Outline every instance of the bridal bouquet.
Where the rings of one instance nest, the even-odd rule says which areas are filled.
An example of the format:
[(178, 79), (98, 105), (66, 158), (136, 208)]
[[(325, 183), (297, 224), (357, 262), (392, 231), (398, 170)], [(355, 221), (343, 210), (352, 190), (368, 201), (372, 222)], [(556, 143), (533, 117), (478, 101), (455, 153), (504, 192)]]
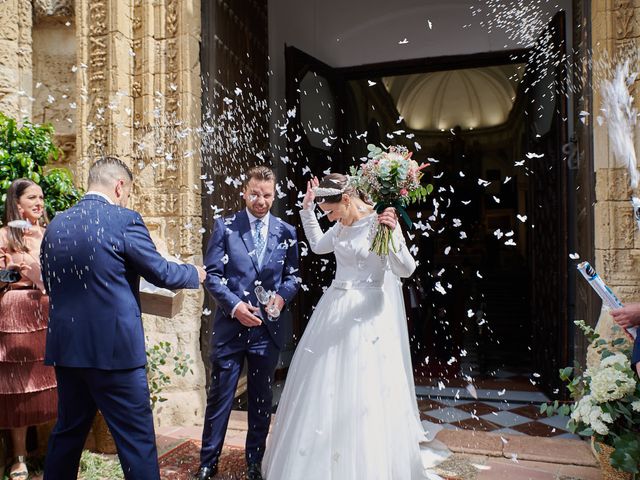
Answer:
[(574, 375), (574, 368), (568, 367), (560, 371), (560, 378), (568, 383), (567, 387), (571, 396), (576, 402), (571, 405), (559, 405), (558, 401), (551, 405), (543, 404), (540, 411), (549, 415), (556, 413), (571, 415), (568, 425), (570, 431), (583, 436), (592, 436), (598, 452), (606, 451), (603, 445), (613, 448), (608, 461), (616, 469), (632, 473), (639, 473), (640, 457), (640, 443), (637, 432), (640, 425), (640, 385), (630, 363), (631, 350), (623, 347), (626, 342), (622, 337), (608, 342), (582, 321), (578, 320), (574, 323), (583, 331), (601, 358), (599, 364), (585, 370), (582, 375)]
[[(366, 195), (375, 203), (374, 207), (377, 213), (381, 213), (385, 209), (391, 207), (395, 208), (410, 229), (413, 225), (405, 208), (412, 203), (423, 201), (432, 191), (434, 187), (430, 184), (421, 186), (422, 170), (430, 164), (419, 165), (416, 161), (411, 159), (412, 153), (406, 147), (400, 146), (380, 147), (369, 144), (368, 149), (368, 160), (358, 167), (351, 167), (352, 180), (357, 188)], [(387, 225), (379, 224), (370, 250), (380, 255), (389, 255), (389, 243), (396, 252), (391, 230)]]

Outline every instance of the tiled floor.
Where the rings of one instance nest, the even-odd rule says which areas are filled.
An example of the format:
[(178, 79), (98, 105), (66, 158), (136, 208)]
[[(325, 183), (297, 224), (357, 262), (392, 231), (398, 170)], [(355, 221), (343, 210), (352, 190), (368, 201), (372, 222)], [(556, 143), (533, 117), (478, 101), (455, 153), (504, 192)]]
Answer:
[[(502, 434), (523, 435), (572, 439), (580, 438), (569, 432), (567, 426), (568, 417), (558, 416), (548, 417), (540, 412), (540, 405), (550, 400), (537, 386), (536, 376), (502, 370), (493, 371), (488, 378), (474, 377), (472, 369), (466, 364), (457, 376), (451, 379), (425, 378), (415, 387), (422, 419), (437, 423), (450, 430), (472, 430)], [(277, 382), (274, 389), (274, 406), (279, 400), (284, 382)], [(473, 388), (469, 387), (471, 379)]]
[(489, 378), (473, 377), (464, 367), (462, 375), (452, 379), (425, 379), (416, 387), (422, 419), (441, 424), (447, 429), (457, 430), (462, 429), (505, 434), (578, 439), (579, 437), (569, 432), (567, 428), (568, 417), (558, 416), (548, 417), (540, 412), (540, 404), (550, 401), (537, 385), (537, 378), (535, 374), (525, 374), (501, 370), (492, 372)]

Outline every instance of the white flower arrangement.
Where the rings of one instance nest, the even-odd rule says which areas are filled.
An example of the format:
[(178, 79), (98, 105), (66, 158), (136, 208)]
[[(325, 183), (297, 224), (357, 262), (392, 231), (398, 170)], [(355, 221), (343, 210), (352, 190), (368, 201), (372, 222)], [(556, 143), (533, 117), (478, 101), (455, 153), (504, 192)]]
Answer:
[(574, 375), (574, 369), (570, 367), (560, 370), (560, 378), (568, 383), (567, 388), (575, 402), (571, 405), (560, 405), (557, 400), (553, 405), (543, 404), (540, 410), (550, 415), (556, 413), (570, 415), (569, 430), (583, 436), (592, 436), (597, 442), (614, 447), (609, 461), (614, 468), (635, 474), (640, 473), (640, 442), (637, 437), (640, 426), (640, 384), (630, 362), (631, 352), (624, 339), (617, 339), (609, 342), (603, 339), (591, 328), (582, 321), (574, 322), (585, 334), (600, 356), (600, 363), (585, 370), (582, 375)]

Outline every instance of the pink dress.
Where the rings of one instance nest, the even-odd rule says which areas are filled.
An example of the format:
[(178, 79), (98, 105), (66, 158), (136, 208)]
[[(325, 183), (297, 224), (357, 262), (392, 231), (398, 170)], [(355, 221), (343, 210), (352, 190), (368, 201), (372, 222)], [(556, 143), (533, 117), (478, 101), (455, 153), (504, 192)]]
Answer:
[(56, 418), (57, 410), (57, 398), (55, 373), (53, 368), (43, 364), (48, 316), (48, 297), (44, 294), (39, 259), (39, 255), (44, 229), (35, 226), (26, 232), (24, 241), (28, 248), (29, 252), (20, 252), (10, 251), (8, 247), (8, 228), (0, 228), (0, 268), (5, 268), (9, 262), (17, 264), (23, 262), (31, 267), (18, 282), (10, 285), (10, 289), (0, 295), (0, 429), (15, 428), (44, 423)]

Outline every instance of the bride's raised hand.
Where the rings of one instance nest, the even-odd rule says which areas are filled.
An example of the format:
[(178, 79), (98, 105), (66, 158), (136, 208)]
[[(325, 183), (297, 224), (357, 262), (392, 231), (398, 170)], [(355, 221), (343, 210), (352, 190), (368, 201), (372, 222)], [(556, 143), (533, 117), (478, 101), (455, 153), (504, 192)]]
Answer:
[(388, 207), (383, 212), (378, 215), (378, 223), (386, 225), (393, 230), (396, 228), (397, 222), (397, 214), (394, 208)]
[(313, 177), (310, 181), (307, 182), (307, 190), (303, 200), (303, 207), (305, 210), (311, 208), (314, 202), (315, 198), (314, 188), (319, 185), (319, 181), (317, 177)]

